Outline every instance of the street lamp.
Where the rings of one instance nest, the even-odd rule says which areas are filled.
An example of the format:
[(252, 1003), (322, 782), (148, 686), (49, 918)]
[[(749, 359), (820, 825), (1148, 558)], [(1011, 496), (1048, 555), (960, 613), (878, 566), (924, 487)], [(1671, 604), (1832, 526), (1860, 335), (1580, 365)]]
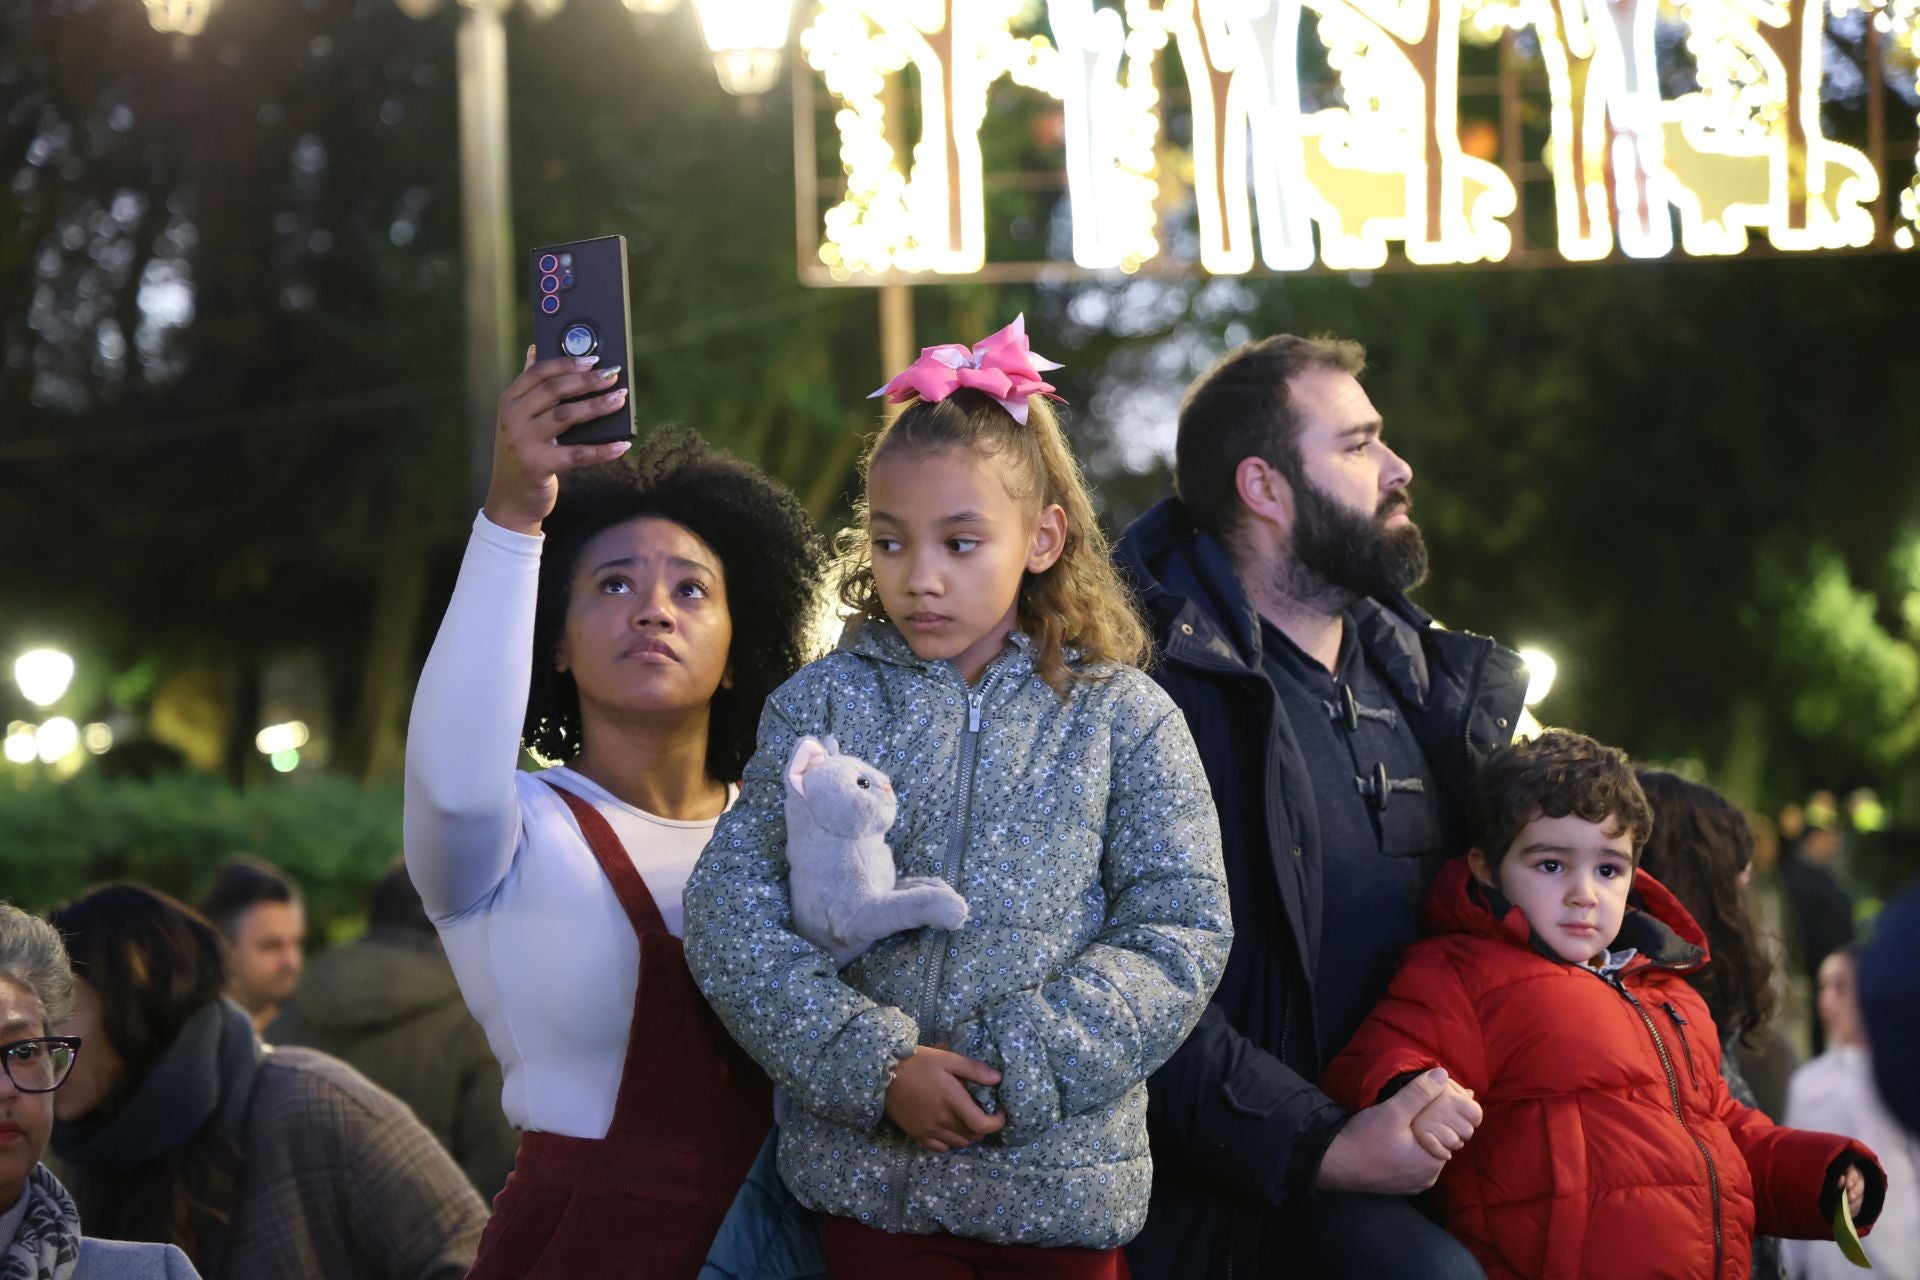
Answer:
[(732, 95), (756, 95), (766, 92), (777, 80), (790, 29), (792, 0), (693, 0), (705, 41), (714, 56), (716, 74), (723, 89)]
[(19, 655), (14, 666), (15, 680), (23, 695), (36, 706), (47, 707), (59, 700), (67, 690), (75, 671), (74, 661), (69, 655), (54, 649), (35, 649)]

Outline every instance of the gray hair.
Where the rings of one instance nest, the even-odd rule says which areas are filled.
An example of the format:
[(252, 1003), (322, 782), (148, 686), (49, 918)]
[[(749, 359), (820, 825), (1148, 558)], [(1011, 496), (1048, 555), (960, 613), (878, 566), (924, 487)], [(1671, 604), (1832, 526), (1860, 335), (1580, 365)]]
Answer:
[(68, 954), (60, 935), (49, 923), (8, 903), (0, 902), (0, 977), (20, 984), (36, 996), (42, 1006), (46, 1032), (65, 1021), (72, 1011), (74, 977)]

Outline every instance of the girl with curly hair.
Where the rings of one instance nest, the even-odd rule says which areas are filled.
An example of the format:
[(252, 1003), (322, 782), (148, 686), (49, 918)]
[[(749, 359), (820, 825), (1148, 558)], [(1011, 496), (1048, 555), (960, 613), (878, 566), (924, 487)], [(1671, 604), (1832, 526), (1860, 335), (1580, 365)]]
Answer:
[[(771, 1122), (769, 1083), (728, 1037), (692, 985), (681, 950), (682, 892), (697, 855), (736, 794), (764, 699), (800, 665), (817, 610), (824, 546), (799, 502), (765, 475), (683, 433), (661, 431), (641, 444), (563, 446), (556, 438), (569, 425), (608, 413), (626, 396), (590, 358), (532, 361), (502, 396), (491, 486), (415, 698), (406, 760), (406, 862), (470, 1006), (503, 1066), (505, 1115), (525, 1132), (513, 1172), (497, 1200), (472, 1276), (573, 1275), (692, 1277)], [(516, 770), (522, 745), (547, 768)]]
[[(1150, 1189), (1145, 1080), (1194, 1027), (1224, 969), (1231, 933), (1216, 814), (1184, 716), (1140, 669), (1147, 636), (1110, 561), (1083, 478), (1044, 395), (1050, 392), (1019, 321), (977, 345), (930, 348), (886, 390), (909, 405), (871, 445), (857, 527), (844, 538), (842, 597), (862, 621), (842, 650), (807, 667), (770, 698), (739, 803), (722, 819), (687, 888), (689, 966), (721, 1018), (788, 1096), (778, 1139), (778, 1174), (796, 1199), (817, 1213), (831, 1275), (1113, 1277), (1124, 1273), (1119, 1248), (1143, 1223)], [(826, 736), (890, 775), (899, 813), (887, 836), (900, 875), (939, 878), (965, 898), (969, 914), (958, 929), (919, 928), (883, 938), (841, 971), (828, 951), (795, 929), (786, 873), (785, 774), (804, 738)]]

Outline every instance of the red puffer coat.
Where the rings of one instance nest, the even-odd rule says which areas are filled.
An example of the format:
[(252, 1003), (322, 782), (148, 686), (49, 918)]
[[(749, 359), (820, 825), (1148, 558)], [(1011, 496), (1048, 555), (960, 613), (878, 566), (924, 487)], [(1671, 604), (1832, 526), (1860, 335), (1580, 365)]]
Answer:
[(1754, 1230), (1777, 1237), (1831, 1238), (1820, 1204), (1833, 1162), (1851, 1154), (1867, 1167), (1866, 1223), (1877, 1213), (1885, 1182), (1869, 1149), (1845, 1137), (1783, 1128), (1731, 1099), (1719, 1071), (1720, 1040), (1703, 1001), (1683, 977), (1707, 961), (1704, 935), (1672, 894), (1643, 872), (1636, 875), (1629, 913), (1612, 949), (1636, 948), (1637, 958), (1610, 980), (1537, 949), (1522, 912), (1471, 880), (1464, 858), (1443, 867), (1425, 909), (1429, 937), (1409, 948), (1386, 997), (1326, 1073), (1325, 1090), (1351, 1109), (1367, 1106), (1403, 1077), (1438, 1065), (1474, 1093), (1485, 1110), (1482, 1126), (1446, 1166), (1435, 1191), (1446, 1225), (1483, 1263), (1491, 1279), (1566, 1280), (1747, 1280)]

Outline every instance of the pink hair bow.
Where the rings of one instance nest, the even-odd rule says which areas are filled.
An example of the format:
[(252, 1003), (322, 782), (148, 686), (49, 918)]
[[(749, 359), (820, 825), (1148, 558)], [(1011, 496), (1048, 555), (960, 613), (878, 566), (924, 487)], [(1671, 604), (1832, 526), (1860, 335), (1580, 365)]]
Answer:
[(1023, 426), (1028, 421), (1028, 397), (1040, 393), (1059, 400), (1053, 385), (1041, 379), (1040, 373), (1064, 367), (1030, 351), (1022, 313), (1012, 323), (970, 348), (956, 343), (924, 348), (915, 362), (868, 398), (884, 397), (893, 404), (916, 398), (937, 403), (961, 388), (980, 390), (998, 402)]

